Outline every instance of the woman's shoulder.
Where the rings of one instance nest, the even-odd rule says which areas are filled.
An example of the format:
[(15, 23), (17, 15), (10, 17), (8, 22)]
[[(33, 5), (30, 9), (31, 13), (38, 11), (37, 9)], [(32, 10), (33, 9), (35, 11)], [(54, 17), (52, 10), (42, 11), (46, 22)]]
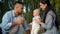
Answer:
[(54, 15), (56, 14), (52, 11), (54, 10), (49, 10), (48, 14), (50, 15)]

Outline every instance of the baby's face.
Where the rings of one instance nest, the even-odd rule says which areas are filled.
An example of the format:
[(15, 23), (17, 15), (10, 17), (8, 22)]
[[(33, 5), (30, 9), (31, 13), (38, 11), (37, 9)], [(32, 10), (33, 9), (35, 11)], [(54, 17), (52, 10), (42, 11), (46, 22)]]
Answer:
[(40, 12), (37, 8), (36, 10), (33, 11), (33, 16), (39, 16)]

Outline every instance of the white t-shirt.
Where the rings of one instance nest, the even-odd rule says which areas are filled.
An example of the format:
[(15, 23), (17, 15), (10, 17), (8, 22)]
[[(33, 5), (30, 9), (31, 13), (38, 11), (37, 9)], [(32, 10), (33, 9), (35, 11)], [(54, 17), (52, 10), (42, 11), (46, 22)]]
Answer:
[(34, 16), (32, 22), (32, 28), (40, 28), (40, 25), (34, 21), (37, 21), (34, 19), (39, 19), (41, 17), (39, 16)]

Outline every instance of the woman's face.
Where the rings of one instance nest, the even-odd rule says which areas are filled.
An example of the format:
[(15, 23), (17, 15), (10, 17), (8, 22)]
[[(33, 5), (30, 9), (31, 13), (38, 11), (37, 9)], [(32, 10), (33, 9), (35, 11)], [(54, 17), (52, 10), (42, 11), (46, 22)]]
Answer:
[(40, 7), (42, 10), (46, 10), (45, 9), (47, 6), (47, 4), (44, 4), (40, 2)]

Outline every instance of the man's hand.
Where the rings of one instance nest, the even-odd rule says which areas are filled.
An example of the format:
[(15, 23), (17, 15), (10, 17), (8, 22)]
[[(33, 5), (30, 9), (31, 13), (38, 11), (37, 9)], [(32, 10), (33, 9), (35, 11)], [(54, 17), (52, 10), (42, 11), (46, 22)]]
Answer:
[(20, 18), (22, 19), (18, 20), (16, 24), (19, 25), (24, 23), (25, 19), (24, 18)]
[(27, 29), (26, 34), (30, 34), (30, 30), (28, 30)]
[(15, 27), (17, 25), (23, 24), (25, 20), (26, 19), (22, 18), (21, 19), (12, 23), (11, 28)]

